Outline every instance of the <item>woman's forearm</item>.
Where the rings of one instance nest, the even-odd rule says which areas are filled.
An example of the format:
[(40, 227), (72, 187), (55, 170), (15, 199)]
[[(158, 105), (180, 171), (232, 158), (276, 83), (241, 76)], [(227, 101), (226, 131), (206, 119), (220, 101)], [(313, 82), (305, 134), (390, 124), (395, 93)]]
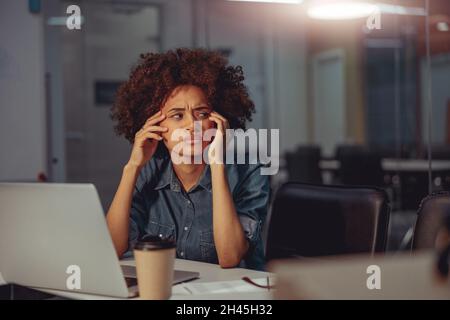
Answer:
[(119, 257), (127, 250), (128, 245), (129, 220), (132, 197), (136, 181), (140, 171), (140, 168), (136, 166), (127, 164), (123, 170), (122, 177), (115, 195), (107, 214), (107, 223), (113, 242), (114, 246)]
[(230, 267), (234, 267), (239, 264), (242, 258), (247, 252), (249, 244), (245, 237), (243, 229), (238, 216), (236, 212), (232, 196), (229, 187), (224, 164), (215, 164), (211, 166), (212, 191), (213, 205), (213, 227), (214, 239), (220, 265), (225, 268)]

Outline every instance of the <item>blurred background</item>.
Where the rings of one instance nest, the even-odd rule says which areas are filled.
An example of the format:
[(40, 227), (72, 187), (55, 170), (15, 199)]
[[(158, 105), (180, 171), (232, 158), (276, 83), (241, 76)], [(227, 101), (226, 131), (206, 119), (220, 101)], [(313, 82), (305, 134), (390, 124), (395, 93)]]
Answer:
[[(243, 66), (247, 85), (257, 110), (249, 127), (280, 129), (280, 171), (271, 177), (272, 191), (288, 180), (319, 184), (369, 185), (383, 188), (388, 193), (392, 209), (388, 247), (391, 252), (409, 248), (411, 234), (420, 200), (429, 193), (450, 188), (450, 0), (400, 0), (356, 1), (344, 9), (323, 7), (331, 2), (337, 6), (347, 1), (331, 0), (265, 1), (187, 0), (70, 0), (7, 0), (0, 3), (0, 181), (90, 182), (97, 187), (103, 206), (107, 210), (115, 192), (131, 147), (125, 139), (115, 136), (109, 115), (117, 87), (127, 79), (131, 67), (143, 52), (160, 52), (179, 47), (202, 47), (221, 51), (234, 64)], [(81, 29), (71, 29), (65, 24), (74, 12), (66, 10), (72, 4), (80, 8)]]

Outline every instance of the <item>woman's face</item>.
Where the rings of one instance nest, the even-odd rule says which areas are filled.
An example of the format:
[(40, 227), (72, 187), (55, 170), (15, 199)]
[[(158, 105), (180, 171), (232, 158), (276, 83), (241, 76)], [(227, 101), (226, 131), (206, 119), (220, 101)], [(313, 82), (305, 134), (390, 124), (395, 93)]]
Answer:
[[(215, 123), (209, 120), (209, 116), (212, 110), (208, 103), (206, 98), (201, 88), (190, 85), (184, 85), (176, 88), (171, 94), (161, 109), (162, 113), (166, 116), (164, 120), (160, 122), (160, 126), (168, 128), (167, 132), (162, 133), (164, 143), (170, 153), (177, 144), (182, 143), (187, 147), (182, 150), (187, 150), (189, 154), (185, 154), (182, 152), (176, 152), (181, 156), (190, 156), (192, 157), (198, 153), (197, 151), (203, 151), (211, 141), (203, 141), (202, 137), (194, 136), (194, 121), (201, 125), (196, 128), (203, 134), (207, 129), (215, 128)], [(185, 134), (183, 138), (172, 139), (172, 134), (176, 129), (181, 129)]]

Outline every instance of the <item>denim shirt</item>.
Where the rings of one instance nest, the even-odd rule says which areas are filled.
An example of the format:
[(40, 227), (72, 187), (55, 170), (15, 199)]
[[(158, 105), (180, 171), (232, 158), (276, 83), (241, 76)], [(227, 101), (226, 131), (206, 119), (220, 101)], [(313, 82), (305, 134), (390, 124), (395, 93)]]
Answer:
[[(136, 183), (131, 205), (128, 252), (123, 256), (130, 256), (134, 245), (140, 238), (148, 234), (175, 240), (177, 245), (176, 252), (176, 257), (186, 259), (218, 264), (218, 258), (215, 246), (213, 232), (212, 191), (210, 168), (207, 164), (198, 182), (189, 192), (185, 192), (174, 171), (169, 157), (161, 158), (153, 157), (142, 169)], [(260, 175), (261, 164), (226, 164), (226, 170), (228, 182), (236, 210), (243, 228), (245, 236), (249, 243), (249, 250), (239, 265), (241, 267), (260, 270), (264, 270), (264, 253), (261, 232), (267, 213), (270, 189), (268, 176)]]

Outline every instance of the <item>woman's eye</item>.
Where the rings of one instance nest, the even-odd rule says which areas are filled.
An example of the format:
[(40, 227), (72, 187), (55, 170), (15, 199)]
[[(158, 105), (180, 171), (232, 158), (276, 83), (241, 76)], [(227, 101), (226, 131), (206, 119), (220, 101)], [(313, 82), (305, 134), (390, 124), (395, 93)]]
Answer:
[(199, 115), (200, 118), (205, 118), (210, 114), (207, 112), (200, 112)]
[(182, 114), (176, 114), (172, 115), (172, 119), (173, 118), (177, 120), (181, 119), (182, 118)]

